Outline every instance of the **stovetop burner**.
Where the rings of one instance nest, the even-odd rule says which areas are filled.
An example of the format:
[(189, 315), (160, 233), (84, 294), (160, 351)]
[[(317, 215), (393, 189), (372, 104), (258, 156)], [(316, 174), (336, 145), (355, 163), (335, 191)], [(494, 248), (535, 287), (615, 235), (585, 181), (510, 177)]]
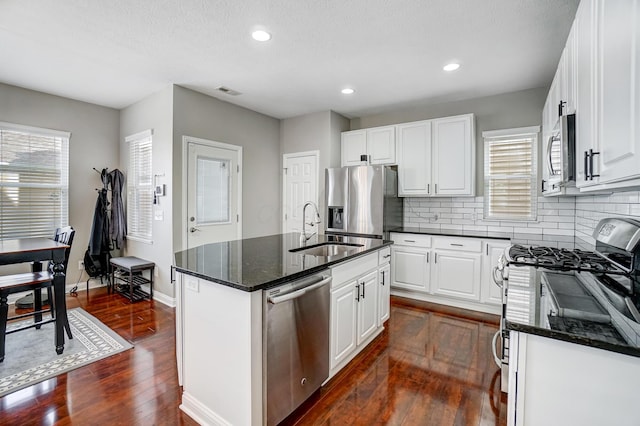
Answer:
[(578, 249), (572, 250), (561, 248), (557, 248), (542, 246), (525, 246), (516, 244), (511, 246), (508, 251), (508, 258), (510, 264), (540, 267), (553, 270), (572, 270), (596, 273), (619, 274), (627, 274), (625, 271), (598, 253)]

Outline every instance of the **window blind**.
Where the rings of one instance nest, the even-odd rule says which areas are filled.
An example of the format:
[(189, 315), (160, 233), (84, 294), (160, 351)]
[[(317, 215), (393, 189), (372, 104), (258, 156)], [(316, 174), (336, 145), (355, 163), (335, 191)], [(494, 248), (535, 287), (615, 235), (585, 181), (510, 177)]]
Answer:
[(68, 225), (68, 189), (69, 145), (70, 133), (4, 123), (0, 123), (0, 239), (6, 239), (30, 237), (52, 237), (56, 228)]
[(535, 220), (537, 209), (537, 133), (519, 134), (508, 135), (504, 131), (498, 136), (485, 136), (484, 141), (485, 163), (485, 191), (484, 214), (485, 218), (490, 219), (523, 220)]
[(129, 164), (127, 182), (127, 238), (148, 242), (152, 242), (152, 214), (154, 189), (153, 185), (152, 164), (152, 134), (150, 130), (125, 138), (129, 145)]

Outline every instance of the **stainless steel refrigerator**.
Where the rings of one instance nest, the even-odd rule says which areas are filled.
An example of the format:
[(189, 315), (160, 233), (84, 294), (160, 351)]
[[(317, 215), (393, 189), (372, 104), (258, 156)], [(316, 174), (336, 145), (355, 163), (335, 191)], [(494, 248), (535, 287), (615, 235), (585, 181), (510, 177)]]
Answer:
[(386, 166), (368, 166), (364, 165), (339, 168), (329, 168), (325, 170), (326, 214), (325, 234), (333, 234), (367, 236), (378, 238), (387, 238), (389, 230), (403, 226), (403, 200), (397, 196), (397, 172), (394, 168)]

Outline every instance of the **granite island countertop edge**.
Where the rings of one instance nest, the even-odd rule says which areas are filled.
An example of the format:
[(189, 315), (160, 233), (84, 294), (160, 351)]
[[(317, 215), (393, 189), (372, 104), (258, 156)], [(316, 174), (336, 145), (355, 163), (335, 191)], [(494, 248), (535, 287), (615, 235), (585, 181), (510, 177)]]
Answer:
[(270, 280), (258, 285), (251, 286), (251, 287), (238, 283), (227, 281), (204, 274), (179, 266), (173, 266), (175, 271), (229, 287), (246, 292), (251, 292), (268, 289), (285, 283), (297, 280), (329, 268), (338, 264), (353, 260), (359, 257), (378, 251), (383, 248), (393, 245), (393, 241), (387, 240), (382, 240), (380, 245), (362, 250), (344, 257), (338, 258), (302, 271), (299, 271), (276, 279)]

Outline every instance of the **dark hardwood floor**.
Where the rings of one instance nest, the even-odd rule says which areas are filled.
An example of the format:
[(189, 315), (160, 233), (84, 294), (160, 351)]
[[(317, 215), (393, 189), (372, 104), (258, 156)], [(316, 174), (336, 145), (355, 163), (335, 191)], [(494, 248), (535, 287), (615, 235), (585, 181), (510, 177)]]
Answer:
[[(506, 398), (499, 392), (499, 373), (492, 360), (490, 344), (498, 322), (498, 317), (393, 297), (391, 317), (384, 332), (350, 364), (284, 422), (291, 425), (506, 425)], [(181, 391), (178, 385), (175, 359), (174, 310), (156, 302), (130, 303), (120, 296), (107, 294), (104, 287), (66, 297), (69, 308), (80, 306), (135, 345), (135, 348), (0, 398), (0, 425), (90, 424), (95, 425), (191, 425), (197, 424), (180, 410)]]

